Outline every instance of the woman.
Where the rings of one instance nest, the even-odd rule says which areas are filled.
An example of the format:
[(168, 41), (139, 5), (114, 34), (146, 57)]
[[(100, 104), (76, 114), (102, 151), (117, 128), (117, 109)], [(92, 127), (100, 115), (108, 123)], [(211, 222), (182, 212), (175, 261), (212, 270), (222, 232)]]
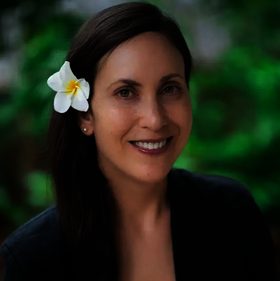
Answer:
[(191, 55), (182, 34), (174, 21), (160, 12), (155, 6), (145, 3), (125, 3), (104, 10), (85, 23), (74, 39), (66, 60), (60, 70), (49, 78), (48, 85), (57, 92), (54, 101), (54, 110), (50, 125), (50, 144), (51, 168), (56, 194), (56, 205), (32, 219), (10, 236), (2, 246), (1, 252), (6, 262), (6, 280), (154, 280), (169, 281), (180, 280), (273, 280), (273, 253), (271, 239), (256, 204), (243, 186), (228, 178), (198, 175), (187, 171), (172, 169), (172, 165), (186, 144), (191, 130), (192, 118), (189, 85), (191, 66)]

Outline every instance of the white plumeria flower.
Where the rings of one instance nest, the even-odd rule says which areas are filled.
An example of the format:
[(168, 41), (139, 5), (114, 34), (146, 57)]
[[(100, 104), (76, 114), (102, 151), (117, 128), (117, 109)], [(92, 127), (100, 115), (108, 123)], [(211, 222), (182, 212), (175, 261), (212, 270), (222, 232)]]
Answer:
[(71, 106), (76, 109), (80, 111), (87, 111), (89, 107), (88, 101), (90, 89), (89, 84), (85, 79), (77, 79), (75, 75), (72, 73), (69, 62), (65, 61), (60, 70), (48, 78), (47, 83), (50, 88), (57, 92), (55, 96), (54, 103), (54, 108), (57, 112), (62, 113), (66, 112)]

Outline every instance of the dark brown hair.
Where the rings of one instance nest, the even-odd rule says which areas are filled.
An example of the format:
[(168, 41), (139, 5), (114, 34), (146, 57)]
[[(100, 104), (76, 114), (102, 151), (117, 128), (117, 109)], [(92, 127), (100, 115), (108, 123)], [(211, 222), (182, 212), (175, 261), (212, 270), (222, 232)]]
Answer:
[[(114, 199), (98, 166), (95, 139), (84, 135), (78, 125), (78, 113), (71, 108), (64, 114), (53, 112), (50, 124), (49, 135), (51, 174), (54, 181), (58, 211), (63, 233), (69, 246), (73, 247), (75, 253), (90, 249), (93, 264), (95, 269), (90, 268), (94, 275), (95, 280), (117, 280), (118, 261), (117, 248), (115, 237), (115, 214)], [(98, 70), (98, 64), (103, 56), (125, 41), (141, 33), (150, 31), (162, 33), (178, 50), (184, 59), (186, 82), (188, 86), (192, 63), (189, 49), (179, 28), (174, 20), (162, 12), (154, 5), (141, 2), (131, 2), (110, 7), (100, 12), (90, 19), (83, 25), (74, 38), (66, 59), (70, 62), (71, 69), (77, 78), (85, 78), (92, 85)], [(85, 260), (81, 259), (80, 266), (85, 266)], [(90, 99), (94, 94), (91, 86)]]

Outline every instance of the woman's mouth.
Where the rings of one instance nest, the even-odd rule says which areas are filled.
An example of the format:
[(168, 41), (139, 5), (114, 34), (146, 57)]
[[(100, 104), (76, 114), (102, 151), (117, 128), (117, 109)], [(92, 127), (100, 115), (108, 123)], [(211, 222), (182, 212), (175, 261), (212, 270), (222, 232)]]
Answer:
[(173, 137), (168, 137), (168, 138), (157, 140), (146, 140), (130, 141), (131, 144), (140, 151), (144, 153), (151, 154), (158, 154), (164, 152), (167, 148), (172, 138)]

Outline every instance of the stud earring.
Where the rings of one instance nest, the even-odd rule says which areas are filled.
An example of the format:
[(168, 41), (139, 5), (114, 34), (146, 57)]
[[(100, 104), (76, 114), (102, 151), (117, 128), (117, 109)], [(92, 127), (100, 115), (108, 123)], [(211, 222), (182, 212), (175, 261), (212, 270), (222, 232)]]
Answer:
[(87, 132), (87, 128), (84, 127), (82, 130), (84, 131), (82, 132)]

